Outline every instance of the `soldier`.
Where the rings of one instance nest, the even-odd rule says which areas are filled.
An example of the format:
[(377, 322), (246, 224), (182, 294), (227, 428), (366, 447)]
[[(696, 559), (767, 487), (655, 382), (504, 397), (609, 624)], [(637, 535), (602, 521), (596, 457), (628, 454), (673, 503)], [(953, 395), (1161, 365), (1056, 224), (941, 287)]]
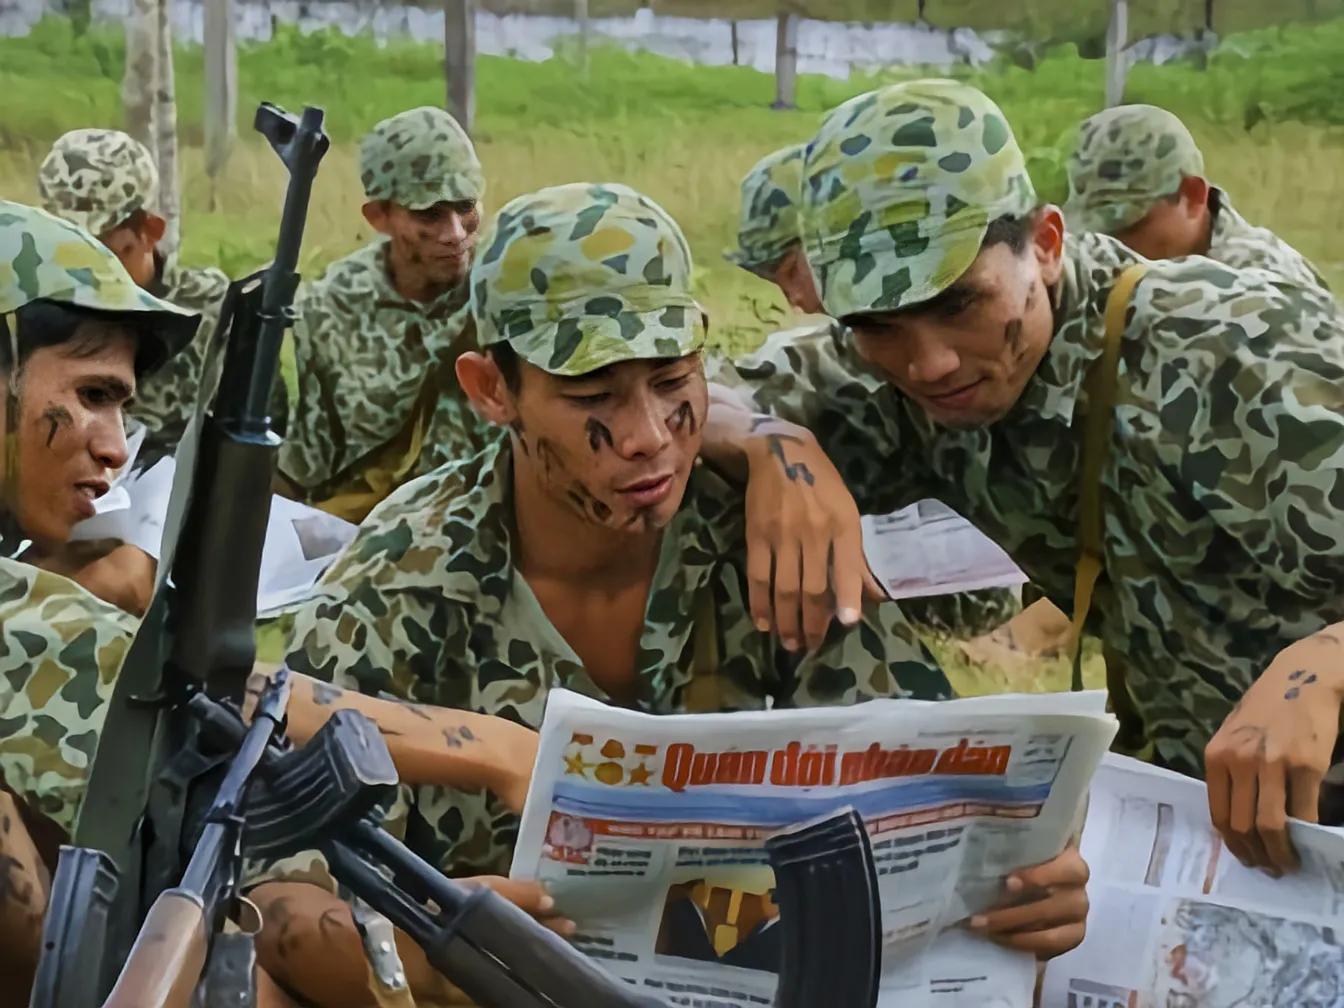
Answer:
[[(190, 345), (198, 317), (139, 288), (111, 252), (83, 230), (34, 208), (0, 201), (0, 392), (6, 400), (0, 430), (9, 446), (0, 479), (5, 501), (0, 515), (0, 724), (0, 976), (23, 992), (32, 981), (57, 845), (73, 831), (106, 705), (138, 623), (68, 579), (9, 556), (26, 540), (58, 548), (108, 485), (109, 477), (128, 457), (121, 410), (134, 394), (138, 381)], [(336, 706), (355, 706), (381, 723), (402, 776), (452, 786), (492, 785), (492, 769), (532, 744), (532, 731), (465, 712), (409, 711), (399, 705), (353, 695), (336, 704), (320, 684), (299, 677), (290, 710), (290, 734), (299, 743), (312, 735)], [(439, 746), (446, 726), (473, 736), (449, 753)], [(542, 899), (536, 888), (520, 884), (506, 891), (525, 907)], [(523, 796), (504, 785), (500, 792), (509, 807), (519, 807)]]
[[(472, 306), (484, 351), (464, 353), (456, 366), (463, 388), (481, 414), (510, 433), (507, 440), (401, 488), (375, 511), (326, 578), (322, 593), (297, 617), (290, 667), (350, 688), (473, 710), (532, 726), (540, 725), (549, 687), (560, 686), (655, 713), (851, 703), (875, 696), (947, 697), (950, 688), (895, 606), (874, 607), (862, 615), (863, 630), (837, 631), (808, 656), (793, 656), (753, 626), (748, 614), (741, 495), (710, 470), (695, 465), (708, 400), (700, 360), (707, 322), (690, 292), (691, 258), (680, 228), (656, 204), (622, 185), (572, 184), (522, 196), (504, 207), (472, 275)], [(406, 829), (407, 843), (449, 873), (502, 870), (510, 861), (518, 819), (482, 796), (416, 788)], [(1017, 909), (1008, 930), (1064, 929), (1075, 944), (1086, 912), (1082, 862), (1073, 851), (1062, 859), (1061, 875), (1073, 879), (1050, 902)], [(510, 766), (524, 780), (532, 771), (526, 752)], [(1023, 934), (1003, 935), (1005, 943), (1029, 942)], [(262, 942), (263, 962), (278, 951)]]
[(474, 345), (465, 284), (477, 238), (485, 182), (470, 139), (447, 111), (423, 106), (382, 121), (362, 140), (360, 157), (365, 219), (381, 237), (335, 264), (300, 299), (294, 337), (299, 379), (298, 398), (278, 466), (292, 493), (355, 523), (398, 485), (450, 459), (468, 457), (481, 447), (484, 428), (466, 405), (451, 370), (458, 352)]
[(1203, 156), (1185, 125), (1174, 114), (1149, 104), (1112, 107), (1083, 121), (1077, 146), (1068, 163), (1070, 196), (1065, 210), (1070, 229), (1111, 235), (1142, 255), (1156, 260), (1202, 254), (1233, 268), (1261, 267), (1290, 282), (1327, 288), (1324, 280), (1304, 257), (1270, 230), (1250, 224), (1234, 209), (1226, 192), (1207, 181)]
[[(1266, 271), (1236, 271), (1203, 257), (1150, 263), (1106, 235), (1067, 236), (1059, 209), (1038, 204), (1019, 148), (1000, 110), (974, 87), (947, 81), (916, 81), (862, 95), (829, 114), (807, 154), (802, 214), (804, 246), (826, 309), (852, 330), (857, 352), (888, 378), (878, 395), (821, 355), (783, 347), (755, 374), (755, 403), (779, 418), (773, 423), (717, 398), (705, 435), (706, 456), (750, 475), (753, 537), (764, 546), (752, 559), (754, 611), (783, 625), (851, 620), (860, 589), (857, 507), (880, 512), (922, 496), (937, 495), (994, 537), (1054, 602), (1080, 619), (1125, 661), (1129, 680), (1110, 683), (1113, 702), (1129, 730), (1150, 742), (1159, 763), (1202, 777), (1204, 748), (1237, 701), (1284, 646), (1344, 616), (1344, 341), (1334, 302), (1319, 287), (1276, 282)], [(1257, 840), (1288, 858), (1280, 805), (1277, 824)], [(1292, 812), (1314, 817), (1317, 795), (1294, 790)], [(1087, 582), (1098, 561), (1104, 570), (1090, 607)]]
[[(824, 314), (802, 247), (798, 215), (805, 144), (777, 150), (757, 163), (742, 180), (738, 248), (725, 254), (725, 258), (778, 287), (794, 309), (810, 315)], [(1008, 622), (1021, 607), (1015, 592), (1001, 589), (902, 601), (902, 606), (909, 620), (936, 633), (972, 638), (990, 632)], [(764, 349), (739, 361), (725, 363), (713, 372), (713, 380), (727, 387), (739, 387), (748, 380), (757, 360), (769, 358), (783, 342), (808, 346), (808, 352), (834, 355), (857, 381), (867, 382), (875, 392), (884, 383), (880, 373), (866, 367), (855, 352), (842, 324), (832, 320), (771, 335)], [(885, 593), (876, 580), (869, 577), (866, 592), (870, 598), (885, 598)]]
[(81, 129), (66, 133), (57, 141), (39, 169), (38, 188), (45, 209), (89, 231), (115, 253), (136, 283), (160, 298), (202, 317), (192, 344), (139, 387), (128, 413), (148, 428), (141, 458), (148, 459), (174, 452), (198, 403), (206, 347), (216, 323), (229, 280), (219, 269), (182, 267), (158, 250), (167, 223), (155, 211), (159, 178), (149, 150), (124, 132), (102, 129)]
[(137, 376), (150, 373), (190, 343), (197, 317), (139, 288), (108, 250), (76, 227), (33, 208), (0, 201), (0, 376), (6, 407), (2, 422), (6, 445), (3, 479), (3, 554), (0, 559), (0, 778), (6, 790), (0, 809), (0, 903), (0, 973), (26, 991), (36, 964), (50, 877), (28, 824), (42, 822), (70, 830), (100, 718), (99, 690), (114, 680), (136, 627), (132, 617), (65, 578), (10, 557), (27, 540), (52, 548), (64, 544), (76, 522), (93, 515), (93, 501), (107, 490), (110, 474), (127, 461), (122, 409), (136, 389)]

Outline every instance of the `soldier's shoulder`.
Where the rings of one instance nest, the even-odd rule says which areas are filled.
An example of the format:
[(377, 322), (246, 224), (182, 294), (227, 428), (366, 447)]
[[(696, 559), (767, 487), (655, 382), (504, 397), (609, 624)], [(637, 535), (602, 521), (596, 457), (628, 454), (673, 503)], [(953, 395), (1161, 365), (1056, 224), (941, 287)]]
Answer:
[(1134, 297), (1136, 320), (1157, 346), (1185, 354), (1202, 349), (1225, 354), (1235, 352), (1270, 356), (1296, 348), (1318, 353), (1324, 361), (1344, 362), (1344, 322), (1332, 297), (1319, 287), (1289, 280), (1277, 272), (1257, 267), (1237, 268), (1200, 256), (1154, 263)]
[(501, 553), (501, 545), (508, 537), (507, 465), (501, 462), (502, 444), (495, 443), (470, 459), (453, 461), (399, 488), (366, 517), (348, 551), (355, 563), (373, 561), (384, 567), (390, 566), (413, 578), (430, 577), (450, 597), (474, 596), (479, 590), (478, 578), (507, 563), (507, 551)]
[(53, 660), (78, 670), (86, 665), (91, 669), (105, 665), (109, 649), (119, 658), (134, 635), (138, 622), (133, 616), (96, 597), (70, 579), (10, 558), (0, 558), (0, 634), (6, 663), (15, 657), (31, 662)]
[(353, 297), (374, 295), (385, 286), (383, 253), (385, 240), (379, 239), (359, 248), (345, 256), (332, 262), (318, 279), (308, 286), (305, 292), (310, 298), (345, 299)]
[(177, 266), (170, 269), (165, 277), (166, 298), (178, 306), (199, 310), (209, 309), (221, 302), (227, 292), (230, 280), (222, 270), (214, 267), (189, 267)]

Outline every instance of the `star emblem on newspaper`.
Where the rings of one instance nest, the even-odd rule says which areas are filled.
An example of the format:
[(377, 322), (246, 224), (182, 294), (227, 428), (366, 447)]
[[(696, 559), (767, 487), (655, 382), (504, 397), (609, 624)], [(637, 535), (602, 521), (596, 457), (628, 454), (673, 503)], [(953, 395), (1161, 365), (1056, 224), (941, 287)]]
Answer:
[(569, 756), (565, 757), (565, 774), (583, 777), (587, 777), (587, 771), (593, 766), (584, 761), (582, 752), (581, 751)]

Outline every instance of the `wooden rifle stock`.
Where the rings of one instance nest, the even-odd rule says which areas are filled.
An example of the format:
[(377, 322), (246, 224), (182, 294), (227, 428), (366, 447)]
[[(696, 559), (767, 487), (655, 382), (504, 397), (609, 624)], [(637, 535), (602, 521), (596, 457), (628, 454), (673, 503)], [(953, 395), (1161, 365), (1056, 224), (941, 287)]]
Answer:
[(152, 906), (117, 981), (103, 1008), (191, 1008), (194, 993), (203, 972), (208, 952), (208, 943), (203, 904), (197, 896), (182, 888), (163, 891)]

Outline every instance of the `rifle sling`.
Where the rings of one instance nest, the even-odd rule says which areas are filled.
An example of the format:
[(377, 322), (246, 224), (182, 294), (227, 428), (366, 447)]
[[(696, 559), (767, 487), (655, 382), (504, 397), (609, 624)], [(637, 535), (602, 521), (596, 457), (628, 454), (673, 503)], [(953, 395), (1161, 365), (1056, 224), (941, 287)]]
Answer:
[(1084, 382), (1088, 403), (1084, 424), (1082, 451), (1079, 473), (1079, 550), (1075, 576), (1074, 602), (1070, 633), (1069, 651), (1073, 659), (1072, 690), (1083, 690), (1081, 657), (1083, 628), (1091, 608), (1095, 586), (1104, 568), (1102, 481), (1114, 428), (1113, 422), (1118, 380), (1119, 352), (1133, 292), (1150, 265), (1143, 262), (1131, 265), (1123, 271), (1109, 293), (1105, 306), (1102, 354), (1089, 370)]

